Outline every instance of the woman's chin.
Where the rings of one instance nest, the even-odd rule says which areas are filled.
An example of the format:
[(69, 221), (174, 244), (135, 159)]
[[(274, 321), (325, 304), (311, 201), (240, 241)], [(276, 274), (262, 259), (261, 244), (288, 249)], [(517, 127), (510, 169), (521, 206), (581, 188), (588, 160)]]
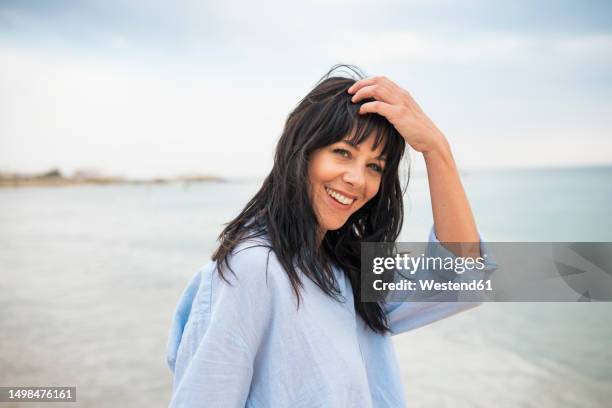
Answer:
[(346, 222), (346, 220), (342, 221), (343, 220), (334, 220), (334, 221), (327, 223), (326, 222), (327, 227), (326, 230), (333, 231), (337, 230), (343, 227)]

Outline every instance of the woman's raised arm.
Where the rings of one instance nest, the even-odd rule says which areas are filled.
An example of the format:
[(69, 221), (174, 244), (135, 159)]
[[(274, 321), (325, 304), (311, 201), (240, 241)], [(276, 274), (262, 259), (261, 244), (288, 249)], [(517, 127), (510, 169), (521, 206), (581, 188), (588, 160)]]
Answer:
[[(361, 107), (359, 113), (377, 113), (388, 119), (412, 148), (423, 154), (427, 169), (435, 231), (437, 238), (456, 254), (464, 256), (479, 256), (478, 244), (479, 236), (473, 215), (466, 195), (447, 139), (420, 107), (408, 92), (386, 77), (371, 77), (356, 82), (348, 91), (353, 96), (352, 101), (356, 102), (368, 98), (374, 98), (374, 101), (364, 103)], [(474, 243), (474, 245), (455, 245), (451, 243)]]

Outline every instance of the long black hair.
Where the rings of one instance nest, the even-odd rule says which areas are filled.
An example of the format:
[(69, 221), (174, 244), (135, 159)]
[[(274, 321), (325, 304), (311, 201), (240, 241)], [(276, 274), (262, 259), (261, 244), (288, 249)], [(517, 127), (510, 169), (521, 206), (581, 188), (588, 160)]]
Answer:
[[(371, 99), (353, 103), (347, 89), (364, 76), (358, 68), (350, 65), (336, 65), (323, 77), (289, 115), (276, 149), (273, 168), (260, 189), (236, 218), (227, 224), (219, 237), (220, 244), (212, 257), (217, 263), (220, 276), (224, 279), (223, 264), (230, 269), (228, 259), (236, 246), (245, 240), (267, 234), (273, 251), (286, 272), (296, 296), (298, 308), (300, 301), (300, 289), (303, 285), (298, 270), (331, 297), (340, 300), (340, 293), (331, 268), (332, 264), (342, 269), (352, 284), (355, 310), (372, 330), (382, 334), (389, 331), (387, 319), (380, 302), (361, 302), (360, 242), (395, 242), (403, 225), (403, 197), (406, 187), (402, 188), (399, 175), (400, 162), (405, 152), (405, 141), (389, 121), (377, 114), (358, 114), (360, 106)], [(386, 163), (378, 193), (350, 217), (340, 229), (327, 231), (321, 243), (319, 236), (319, 226), (311, 201), (308, 165), (312, 152), (348, 137), (358, 145), (366, 139), (375, 132), (374, 149), (382, 143)]]

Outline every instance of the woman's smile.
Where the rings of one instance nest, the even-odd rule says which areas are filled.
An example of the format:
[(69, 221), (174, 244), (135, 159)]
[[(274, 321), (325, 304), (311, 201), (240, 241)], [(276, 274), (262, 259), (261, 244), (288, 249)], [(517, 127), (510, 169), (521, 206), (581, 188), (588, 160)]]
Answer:
[(343, 193), (337, 190), (333, 189), (329, 187), (325, 187), (327, 194), (331, 199), (332, 203), (338, 208), (342, 210), (348, 210), (356, 199), (355, 197)]

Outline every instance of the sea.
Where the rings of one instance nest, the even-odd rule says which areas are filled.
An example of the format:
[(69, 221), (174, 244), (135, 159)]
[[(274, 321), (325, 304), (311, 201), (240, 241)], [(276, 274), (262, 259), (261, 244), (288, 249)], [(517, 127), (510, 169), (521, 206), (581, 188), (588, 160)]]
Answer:
[[(0, 386), (77, 386), (77, 403), (54, 403), (53, 407), (166, 407), (171, 397), (172, 377), (164, 359), (167, 336), (175, 305), (188, 280), (209, 260), (224, 223), (234, 218), (260, 186), (262, 179), (219, 182), (135, 185), (84, 185), (65, 187), (0, 188)], [(485, 303), (474, 309), (394, 337), (397, 354), (409, 407), (609, 407), (612, 400), (612, 302), (548, 303)], [(482, 238), (490, 242), (612, 241), (612, 167), (480, 171), (464, 172), (462, 177)], [(424, 174), (412, 174), (405, 197), (406, 217), (401, 239), (407, 241), (426, 241), (432, 220), (427, 181)], [(49, 403), (0, 403), (0, 407), (47, 407)]]

